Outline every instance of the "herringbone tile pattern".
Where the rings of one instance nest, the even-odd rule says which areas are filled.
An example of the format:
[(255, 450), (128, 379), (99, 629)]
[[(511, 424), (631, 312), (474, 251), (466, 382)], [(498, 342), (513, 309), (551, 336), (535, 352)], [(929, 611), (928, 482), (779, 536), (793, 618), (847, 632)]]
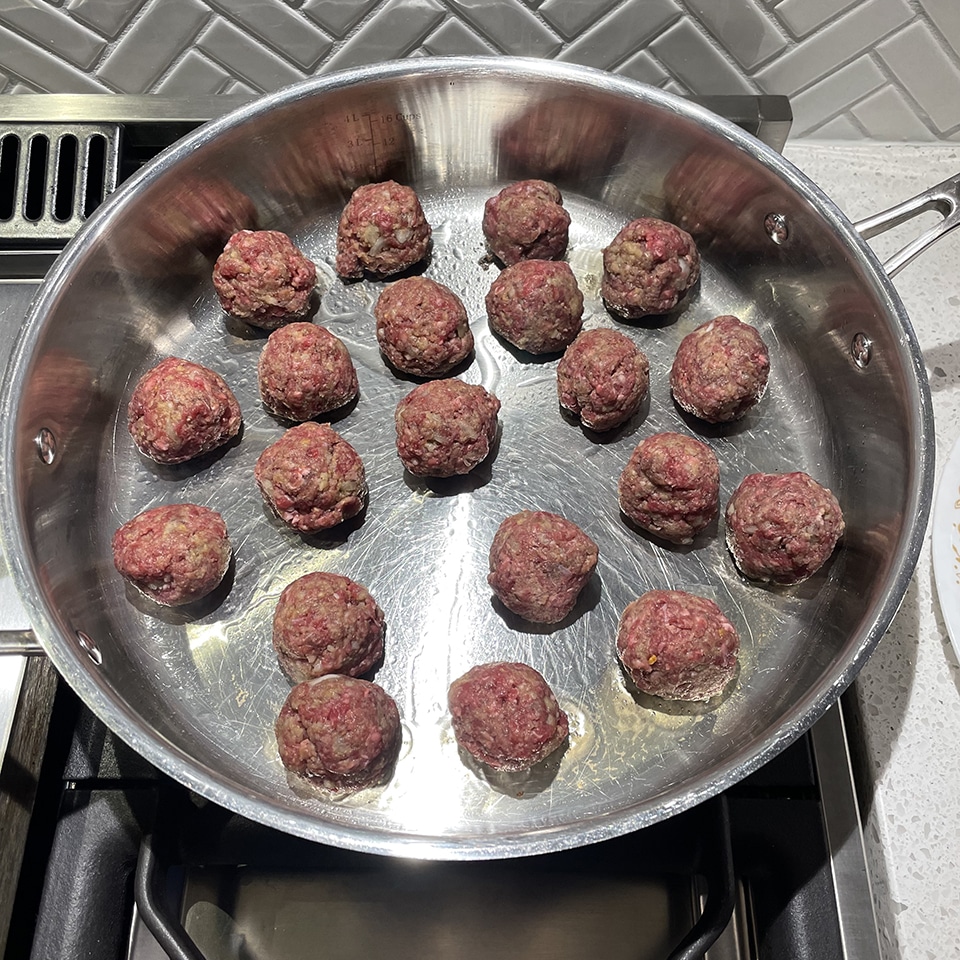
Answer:
[(681, 93), (770, 92), (793, 97), (796, 135), (924, 140), (960, 138), (960, 0), (663, 0), (242, 0), (0, 0), (0, 92), (111, 92), (180, 95), (268, 91), (318, 73), (390, 59), (424, 55), (503, 54), (553, 58), (600, 67)]

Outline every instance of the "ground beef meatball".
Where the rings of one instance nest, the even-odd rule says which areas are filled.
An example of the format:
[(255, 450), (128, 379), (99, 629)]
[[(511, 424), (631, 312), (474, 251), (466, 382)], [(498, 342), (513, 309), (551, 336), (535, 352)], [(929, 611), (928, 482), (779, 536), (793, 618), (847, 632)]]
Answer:
[(128, 408), (128, 429), (137, 447), (146, 457), (163, 464), (181, 463), (212, 451), (231, 440), (239, 433), (242, 423), (241, 410), (234, 395), (222, 377), (204, 366), (179, 358), (172, 357), (164, 360), (141, 377), (134, 389)]
[(362, 278), (365, 272), (381, 277), (393, 275), (409, 268), (424, 258), (430, 246), (431, 229), (425, 218), (417, 195), (412, 188), (391, 181), (362, 185), (354, 191), (341, 216), (338, 227), (335, 270), (343, 278)]
[(756, 329), (733, 316), (719, 316), (693, 331), (681, 341), (671, 369), (670, 382), (673, 395), (680, 408), (712, 424), (739, 419), (760, 400), (766, 388), (770, 366), (767, 348)]
[(466, 474), (487, 458), (497, 433), (500, 401), (481, 386), (467, 384), (457, 379), (446, 379), (423, 383), (401, 400), (396, 409), (395, 417), (398, 455), (408, 471), (416, 476), (447, 477)]
[(287, 524), (304, 533), (312, 533), (329, 528), (358, 514), (366, 504), (367, 488), (363, 463), (354, 448), (328, 425), (308, 421), (286, 431), (281, 438), (266, 448), (255, 463), (255, 479), (264, 499)]
[(567, 248), (570, 217), (562, 205), (562, 196), (555, 186), (542, 180), (524, 180), (510, 185), (486, 201), (482, 223), (482, 229), (491, 252), (505, 264), (510, 265), (524, 259), (556, 260), (562, 257)]
[(736, 673), (739, 638), (736, 630), (713, 601), (678, 590), (652, 590), (630, 603), (621, 616), (617, 637), (617, 651), (622, 664), (640, 691), (669, 700), (698, 701), (708, 700), (721, 693)]
[(214, 267), (213, 282), (222, 307), (229, 315), (260, 328), (270, 330), (301, 317), (307, 312), (316, 282), (316, 268), (313, 262), (306, 258), (285, 233), (269, 230), (242, 230), (232, 235)]
[(176, 606), (192, 602), (208, 595), (220, 584), (228, 569), (232, 551), (225, 524), (220, 514), (207, 507), (191, 504), (168, 504), (144, 511), (120, 527), (111, 539), (114, 563), (119, 573), (150, 599), (167, 606)]
[(543, 511), (522, 511), (502, 521), (490, 549), (488, 582), (499, 599), (509, 610), (530, 622), (557, 623), (572, 611), (598, 560), (598, 546), (577, 525), (557, 515)]
[(343, 406), (358, 396), (358, 379), (350, 354), (341, 340), (324, 328), (308, 322), (294, 322), (271, 333), (261, 353), (258, 365), (258, 381), (260, 396), (267, 409), (278, 416), (294, 421), (306, 421)]
[(388, 285), (380, 295), (375, 306), (376, 334), (381, 351), (392, 366), (403, 372), (424, 377), (443, 376), (469, 356), (474, 346), (474, 338), (469, 326), (466, 310), (459, 297), (448, 288), (426, 277), (419, 276), (402, 279)]
[(840, 506), (832, 493), (802, 471), (783, 474), (751, 474), (744, 478), (731, 497), (726, 508), (726, 542), (741, 573), (752, 579), (787, 585), (801, 582), (816, 572), (829, 558), (844, 530), (844, 521)]
[(447, 695), (454, 733), (460, 747), (477, 760), (496, 770), (513, 771), (527, 770), (559, 748), (568, 736), (568, 720), (543, 676), (533, 668), (522, 663), (496, 662), (474, 667), (451, 684)]
[(384, 614), (366, 589), (347, 577), (327, 572), (312, 572), (290, 583), (281, 593), (273, 619), (273, 644), (284, 672), (296, 683), (333, 673), (360, 677), (379, 662), (383, 654)]
[(298, 684), (291, 691), (279, 714), (275, 727), (279, 756), (291, 777), (300, 778), (331, 791), (354, 791), (379, 784), (386, 778), (397, 756), (401, 740), (400, 718), (396, 703), (379, 685), (368, 681), (339, 675), (328, 675)]
[(614, 330), (605, 328), (582, 332), (566, 350), (557, 367), (557, 383), (560, 406), (579, 417), (586, 427), (599, 432), (613, 429), (623, 424), (639, 410), (649, 388), (649, 364), (647, 358), (626, 335)]
[(567, 263), (542, 260), (522, 260), (503, 270), (491, 286), (485, 298), (486, 308), (491, 328), (510, 343), (522, 350), (535, 354), (553, 353), (564, 350), (580, 333), (583, 310), (583, 297), (573, 273)]
[(664, 432), (650, 436), (637, 445), (619, 479), (618, 492), (621, 511), (643, 529), (654, 535), (675, 543), (687, 544), (716, 517), (719, 507), (719, 467), (717, 459), (710, 447), (695, 438), (677, 433)]
[(601, 294), (608, 308), (622, 317), (633, 318), (667, 313), (677, 307), (686, 292), (696, 284), (700, 273), (700, 257), (691, 235), (672, 224), (653, 218), (639, 218), (627, 224), (603, 251), (603, 271)]

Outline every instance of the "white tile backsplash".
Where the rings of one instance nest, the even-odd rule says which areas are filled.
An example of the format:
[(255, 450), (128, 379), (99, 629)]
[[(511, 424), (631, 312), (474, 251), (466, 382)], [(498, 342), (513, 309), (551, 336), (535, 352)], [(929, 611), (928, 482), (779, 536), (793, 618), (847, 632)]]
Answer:
[(834, 140), (839, 141), (864, 139), (866, 135), (863, 128), (856, 123), (848, 113), (837, 117), (821, 125), (818, 130), (818, 139), (829, 141)]
[(111, 91), (97, 77), (77, 67), (26, 37), (0, 25), (0, 68), (8, 77), (6, 90), (11, 87), (22, 92), (34, 93), (45, 92), (105, 93)]
[(150, 6), (144, 13), (109, 51), (96, 73), (99, 79), (118, 91), (125, 93), (145, 93), (159, 82), (170, 66), (195, 40), (200, 30), (211, 18), (211, 9), (201, 0), (164, 0)]
[(682, 9), (672, 0), (624, 0), (609, 13), (587, 28), (558, 55), (559, 59), (601, 68), (612, 68), (648, 44), (682, 16)]
[(794, 116), (793, 134), (801, 136), (810, 129), (822, 124), (824, 120), (852, 108), (887, 82), (887, 77), (871, 54), (863, 54), (851, 63), (846, 64), (791, 99)]
[(114, 39), (121, 31), (140, 11), (145, 4), (138, 2), (118, 2), (118, 0), (70, 0), (65, 9), (66, 13), (74, 19), (92, 28), (108, 39)]
[(334, 37), (342, 38), (374, 8), (379, 5), (379, 0), (307, 0), (300, 8), (301, 12)]
[(522, 3), (492, 3), (487, 0), (444, 0), (450, 11), (478, 31), (481, 35), (494, 41), (498, 48), (508, 55), (521, 56), (536, 56), (553, 58), (561, 47), (561, 39)]
[(35, 6), (4, 0), (0, 0), (0, 22), (9, 29), (36, 43), (53, 54), (82, 69), (88, 69), (92, 67), (104, 49), (106, 41), (81, 23), (71, 18), (58, 9), (48, 6)]
[(888, 84), (855, 105), (850, 111), (865, 129), (869, 129), (881, 138), (889, 140), (908, 139), (914, 142), (927, 142), (936, 140), (935, 135), (918, 118), (913, 104), (907, 100), (903, 93), (898, 87)]
[(702, 23), (723, 48), (740, 66), (749, 71), (783, 51), (789, 42), (774, 20), (750, 0), (726, 0), (718, 3), (714, 0), (688, 0), (687, 5), (692, 15)]
[(195, 49), (190, 49), (171, 69), (157, 86), (156, 93), (172, 97), (223, 93), (233, 76), (227, 71)]
[(741, 74), (695, 25), (683, 18), (651, 42), (650, 49), (665, 66), (669, 73), (691, 90), (714, 91), (723, 90), (730, 93), (750, 93), (754, 90)]
[[(920, 22), (914, 22), (879, 46), (876, 51), (892, 73), (929, 117), (938, 132), (944, 132), (960, 125), (960, 68), (948, 58), (935, 39), (929, 27)], [(944, 91), (952, 91), (953, 96), (945, 96)]]
[(234, 0), (204, 0), (214, 11), (234, 23), (243, 31), (253, 35), (304, 70), (311, 70), (328, 54), (332, 46), (332, 38), (294, 11), (274, 0), (245, 0), (239, 3)]
[(671, 80), (670, 74), (648, 51), (640, 51), (622, 64), (618, 69), (618, 73), (631, 79), (654, 86), (666, 88), (666, 84)]
[(184, 96), (233, 91), (265, 92), (321, 72), (409, 56), (496, 54), (550, 57), (599, 67), (682, 94), (769, 93), (790, 95), (797, 117), (793, 136), (960, 141), (960, 0), (242, 0), (0, 0), (0, 92), (142, 92)]
[(859, 0), (781, 0), (775, 4), (774, 12), (777, 18), (788, 33), (796, 38), (802, 38), (815, 30), (826, 26), (847, 10), (857, 4)]
[(594, 23), (617, 4), (619, 0), (545, 0), (539, 8), (539, 12), (549, 25), (553, 26), (565, 40), (574, 40), (588, 27)]
[(907, 24), (912, 19), (913, 14), (906, 0), (864, 0), (845, 14), (822, 28), (758, 73), (755, 78), (766, 92), (795, 95), (852, 60)]
[(946, 45), (955, 55), (960, 49), (960, 4), (955, 0), (919, 0), (920, 8), (930, 20), (934, 26), (942, 35)]
[(445, 20), (423, 43), (423, 50), (430, 56), (458, 56), (491, 55), (497, 52), (496, 47), (488, 41), (456, 19)]
[(290, 64), (277, 56), (260, 42), (225, 20), (215, 20), (196, 40), (196, 48), (253, 90), (273, 90), (301, 79), (301, 74)]
[(341, 46), (323, 66), (323, 72), (374, 63), (393, 58), (404, 57), (417, 48), (443, 20), (447, 12), (440, 0), (387, 0), (376, 7), (376, 14), (363, 21), (355, 33), (349, 34)]

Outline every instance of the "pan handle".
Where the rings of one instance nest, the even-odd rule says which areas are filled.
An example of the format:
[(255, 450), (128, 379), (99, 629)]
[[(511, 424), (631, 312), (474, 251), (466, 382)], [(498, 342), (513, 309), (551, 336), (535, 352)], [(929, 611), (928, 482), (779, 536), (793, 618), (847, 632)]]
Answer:
[(44, 651), (31, 630), (0, 630), (0, 656), (7, 655), (20, 655), (29, 656), (42, 655)]
[(960, 224), (960, 173), (886, 210), (854, 223), (855, 228), (865, 240), (869, 239), (910, 220), (923, 213), (933, 211), (940, 213), (943, 219), (902, 248), (882, 264), (887, 274), (892, 278), (931, 244)]

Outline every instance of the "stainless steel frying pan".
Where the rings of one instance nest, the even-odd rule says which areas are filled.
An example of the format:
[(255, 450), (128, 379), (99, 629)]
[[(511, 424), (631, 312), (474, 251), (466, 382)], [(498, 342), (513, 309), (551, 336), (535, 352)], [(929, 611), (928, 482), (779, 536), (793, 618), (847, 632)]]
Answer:
[[(254, 102), (178, 142), (112, 195), (59, 258), (28, 315), (7, 372), (2, 402), (2, 531), (10, 564), (40, 641), (59, 671), (104, 722), (149, 760), (205, 797), (287, 832), (364, 851), (433, 858), (493, 858), (558, 850), (624, 833), (691, 806), (759, 767), (821, 715), (854, 677), (890, 623), (912, 574), (927, 520), (934, 478), (931, 401), (915, 336), (888, 275), (851, 223), (818, 188), (780, 156), (715, 115), (670, 95), (596, 71), (540, 61), (439, 59), (392, 64), (315, 79)], [(210, 282), (212, 260), (231, 228), (254, 225), (285, 230), (320, 265), (321, 283), (316, 318), (348, 343), (360, 376), (361, 401), (334, 425), (362, 453), (371, 487), (370, 505), (361, 521), (312, 539), (292, 533), (265, 510), (251, 476), (256, 456), (283, 431), (257, 400), (255, 366), (264, 339), (221, 313)], [(389, 372), (376, 349), (371, 311), (380, 283), (343, 284), (331, 270), (338, 214), (354, 186), (388, 176), (415, 186), (435, 231), (427, 273), (462, 294), (476, 332), (476, 356), (459, 375), (495, 391), (502, 403), (502, 437), (495, 459), (465, 480), (431, 483), (405, 475), (393, 447), (392, 409), (413, 384)], [(297, 795), (287, 784), (273, 741), (273, 720), (289, 689), (271, 651), (270, 624), (277, 595), (295, 576), (323, 568), (363, 581), (387, 612), (387, 655), (376, 679), (399, 701), (405, 744), (390, 783), (345, 800)], [(635, 339), (651, 360), (651, 395), (642, 413), (613, 436), (591, 436), (558, 413), (554, 359), (534, 359), (510, 350), (487, 330), (482, 299), (497, 269), (483, 262), (482, 203), (508, 181), (531, 176), (555, 180), (573, 217), (569, 259), (587, 299), (586, 326), (618, 326)], [(746, 472), (803, 469), (835, 491), (845, 511), (848, 532), (829, 564), (803, 586), (770, 589), (739, 577), (724, 547), (722, 521), (687, 548), (663, 547), (624, 524), (615, 498), (616, 478), (638, 440), (664, 428), (689, 431), (708, 441), (720, 459), (723, 503)], [(645, 701), (630, 693), (614, 658), (614, 629), (625, 603), (651, 587), (681, 587), (713, 597), (738, 626), (743, 642), (740, 676), (727, 698), (708, 709)], [(447, 683), (474, 663), (495, 659), (525, 660), (545, 674), (571, 718), (571, 739), (563, 754), (527, 775), (496, 776), (470, 766), (456, 750), (445, 708)], [(180, 499), (209, 504), (224, 514), (236, 550), (227, 586), (196, 610), (157, 611), (128, 590), (113, 569), (108, 542), (117, 525), (149, 506)], [(598, 572), (573, 615), (555, 629), (540, 629), (512, 618), (492, 602), (485, 578), (489, 542), (502, 517), (528, 506), (553, 510), (579, 523), (601, 546)], [(125, 409), (134, 381), (171, 353), (201, 362), (223, 373), (240, 400), (246, 422), (241, 442), (197, 464), (161, 468), (138, 457), (126, 432)], [(670, 401), (667, 373), (681, 336), (722, 312), (757, 325), (773, 354), (770, 390), (742, 422), (710, 429), (684, 417)], [(696, 235), (705, 261), (699, 289), (677, 314), (651, 322), (616, 323), (599, 300), (600, 250), (627, 220), (646, 213), (680, 222)]]

